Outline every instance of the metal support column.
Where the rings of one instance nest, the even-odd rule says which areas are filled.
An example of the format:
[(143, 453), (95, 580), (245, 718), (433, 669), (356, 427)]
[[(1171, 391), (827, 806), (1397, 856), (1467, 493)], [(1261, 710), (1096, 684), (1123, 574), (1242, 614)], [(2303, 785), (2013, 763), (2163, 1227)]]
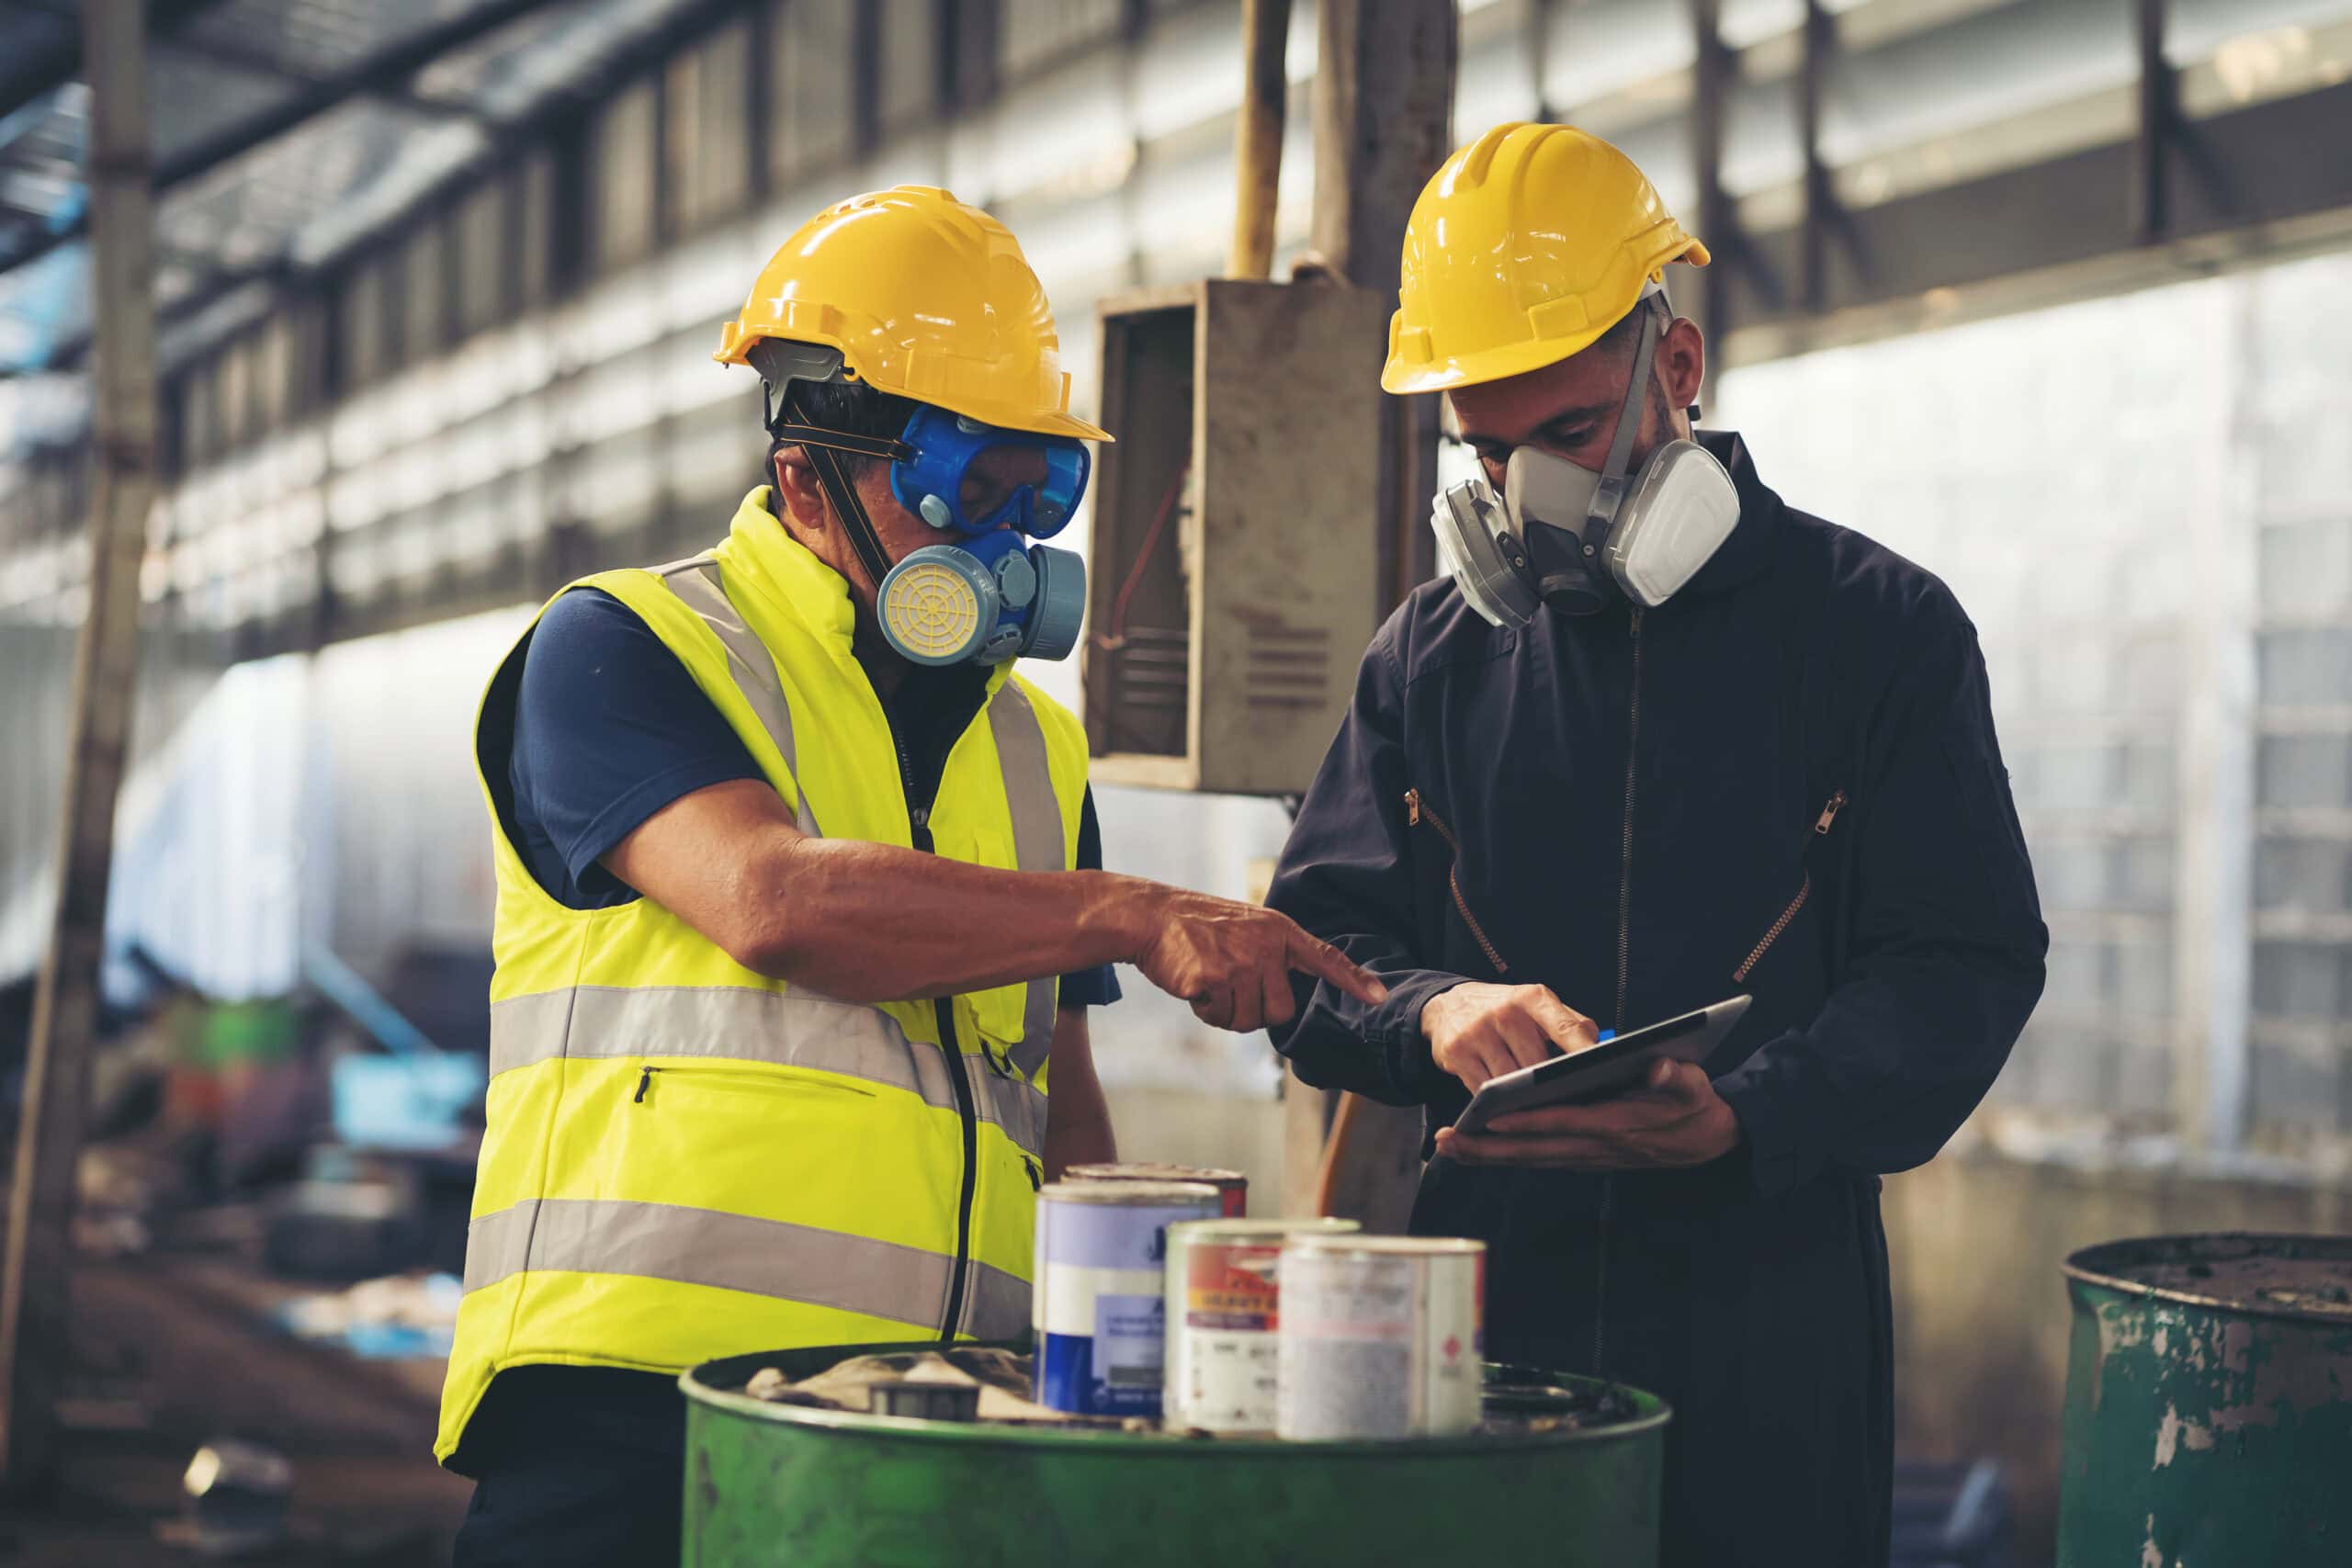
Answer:
[[(1699, 273), (1695, 317), (1711, 344), (1724, 344), (1731, 329), (1730, 288), (1732, 268), (1742, 261), (1734, 225), (1732, 205), (1722, 185), (1725, 109), (1736, 75), (1736, 62), (1719, 33), (1720, 0), (1690, 0), (1695, 40), (1694, 96), (1690, 119), (1693, 160), (1699, 195), (1698, 232), (1713, 252), (1715, 263)], [(1702, 404), (1713, 402), (1720, 353), (1708, 355), (1708, 385), (1702, 389)]]
[(88, 0), (80, 9), (92, 96), (89, 162), (96, 333), (93, 423), (95, 454), (88, 609), (78, 644), (60, 847), (57, 900), (37, 992), (0, 1288), (0, 1480), (13, 1492), (42, 1486), (55, 1469), (55, 1407), (66, 1359), (76, 1173), (87, 1109), (89, 1055), (97, 1022), (100, 967), (117, 799), (124, 773), (137, 671), (141, 567), (156, 487), (157, 405), (153, 352), (152, 238), (144, 6), (137, 0)]
[(1826, 265), (1828, 232), (1836, 219), (1836, 197), (1829, 172), (1821, 152), (1822, 110), (1826, 70), (1836, 46), (1835, 23), (1821, 0), (1805, 0), (1798, 103), (1803, 161), (1803, 197), (1798, 297), (1801, 309), (1810, 315), (1820, 312), (1827, 297)]
[(2166, 235), (2169, 216), (2165, 187), (2168, 164), (2178, 113), (2177, 76), (2165, 53), (2168, 0), (2134, 0), (2134, 17), (2138, 56), (2137, 117), (2132, 162), (2132, 213), (2135, 237), (2140, 243), (2154, 243)]

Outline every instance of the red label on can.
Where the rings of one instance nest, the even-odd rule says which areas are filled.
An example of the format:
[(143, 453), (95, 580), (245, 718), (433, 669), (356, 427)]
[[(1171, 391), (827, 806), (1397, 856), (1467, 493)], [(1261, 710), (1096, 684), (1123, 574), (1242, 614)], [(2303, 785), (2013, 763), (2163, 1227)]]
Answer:
[(1272, 1332), (1278, 1326), (1278, 1289), (1274, 1275), (1280, 1246), (1194, 1244), (1189, 1250), (1186, 1286), (1186, 1325), (1193, 1328)]

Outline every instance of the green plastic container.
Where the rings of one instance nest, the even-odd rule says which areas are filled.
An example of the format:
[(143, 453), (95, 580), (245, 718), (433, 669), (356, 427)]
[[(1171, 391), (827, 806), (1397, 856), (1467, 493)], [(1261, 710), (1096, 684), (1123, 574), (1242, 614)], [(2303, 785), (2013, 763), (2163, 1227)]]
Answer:
[(2267, 1568), (2352, 1562), (2352, 1237), (2232, 1234), (2118, 1241), (2076, 1252), (2065, 1263), (2073, 1308), (2057, 1562), (2060, 1568)]
[[(1657, 1558), (1667, 1405), (1632, 1389), (1633, 1417), (1589, 1430), (1378, 1443), (1300, 1443), (903, 1420), (767, 1404), (739, 1392), (762, 1366), (801, 1378), (863, 1351), (934, 1348), (905, 1345), (778, 1352), (706, 1363), (681, 1377), (688, 1409), (684, 1563), (689, 1568), (1198, 1568), (1222, 1564), (1311, 1568), (1476, 1562), (1513, 1568), (1648, 1568)], [(1488, 1384), (1541, 1382), (1591, 1393), (1604, 1386), (1587, 1379), (1489, 1365)]]

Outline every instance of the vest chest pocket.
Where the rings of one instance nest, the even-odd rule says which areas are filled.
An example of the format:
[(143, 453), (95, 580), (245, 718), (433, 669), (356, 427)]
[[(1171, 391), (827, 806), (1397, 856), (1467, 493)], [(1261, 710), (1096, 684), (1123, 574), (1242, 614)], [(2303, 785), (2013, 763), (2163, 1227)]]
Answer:
[(838, 1093), (872, 1100), (874, 1091), (827, 1075), (774, 1067), (642, 1064), (631, 1103), (659, 1109), (662, 1093), (671, 1089), (690, 1098), (708, 1093), (789, 1095)]
[(862, 1234), (876, 1230), (872, 1172), (880, 1151), (907, 1142), (899, 1120), (889, 1113), (893, 1097), (830, 1074), (789, 1067), (669, 1059), (639, 1063), (606, 1119), (560, 1132), (559, 1143), (576, 1169), (554, 1181), (552, 1195), (597, 1197), (709, 1210)]

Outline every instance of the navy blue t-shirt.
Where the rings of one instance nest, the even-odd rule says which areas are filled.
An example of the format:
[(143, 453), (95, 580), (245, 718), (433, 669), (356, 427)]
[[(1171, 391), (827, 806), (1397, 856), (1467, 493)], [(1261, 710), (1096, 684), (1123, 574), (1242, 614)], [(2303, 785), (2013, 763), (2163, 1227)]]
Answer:
[[(516, 848), (540, 886), (569, 908), (585, 909), (622, 905), (639, 896), (599, 861), (660, 808), (694, 791), (738, 779), (763, 777), (748, 750), (667, 647), (628, 607), (598, 590), (577, 590), (560, 596), (542, 615), (530, 637), (515, 700), (509, 768), (511, 826)], [(934, 794), (949, 751), (985, 700), (987, 671), (976, 666), (912, 670), (885, 706), (895, 734), (907, 748), (921, 794)], [(1059, 999), (1064, 1006), (1107, 1005), (1120, 996), (1114, 972), (1108, 967), (1063, 976)], [(1083, 799), (1075, 865), (1090, 871), (1101, 867), (1100, 834), (1090, 789)]]

